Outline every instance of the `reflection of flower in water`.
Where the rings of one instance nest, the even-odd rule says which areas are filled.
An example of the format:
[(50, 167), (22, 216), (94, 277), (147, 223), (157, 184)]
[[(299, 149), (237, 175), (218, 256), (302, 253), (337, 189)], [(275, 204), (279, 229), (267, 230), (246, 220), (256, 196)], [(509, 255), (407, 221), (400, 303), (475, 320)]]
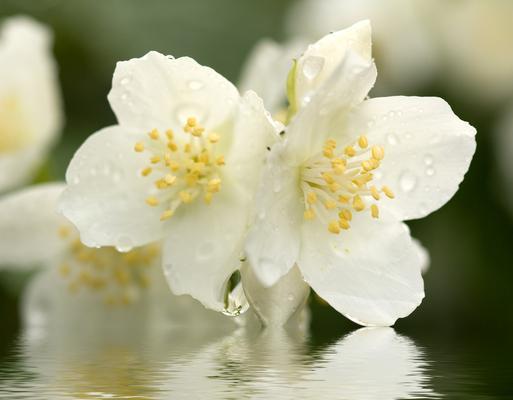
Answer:
[(27, 182), (41, 164), (59, 132), (62, 119), (56, 68), (51, 52), (51, 34), (45, 27), (26, 17), (16, 17), (5, 20), (0, 33), (0, 192)]
[(171, 360), (166, 369), (167, 378), (160, 388), (163, 394), (160, 398), (170, 397), (183, 399), (204, 398), (236, 398), (267, 399), (271, 398), (310, 399), (314, 398), (331, 399), (347, 398), (352, 399), (387, 399), (425, 397), (437, 397), (430, 387), (422, 354), (410, 340), (397, 334), (390, 328), (359, 329), (325, 349), (308, 354), (304, 336), (292, 337), (283, 331), (268, 330), (255, 337), (249, 337), (239, 332), (206, 347), (177, 365)]
[(215, 317), (187, 296), (177, 297), (170, 292), (160, 267), (160, 250), (158, 244), (151, 244), (122, 254), (113, 248), (89, 248), (80, 243), (77, 232), (64, 218), (55, 212), (56, 202), (65, 185), (60, 183), (34, 186), (6, 196), (0, 200), (0, 230), (2, 237), (0, 244), (0, 264), (15, 269), (21, 269), (36, 265), (44, 267), (30, 282), (23, 297), (23, 319), (26, 326), (78, 333), (83, 337), (87, 334), (94, 336), (105, 331), (122, 333), (127, 322), (142, 324), (151, 321), (173, 326), (186, 324), (209, 323), (210, 319), (224, 321), (229, 328), (234, 323), (220, 315)]

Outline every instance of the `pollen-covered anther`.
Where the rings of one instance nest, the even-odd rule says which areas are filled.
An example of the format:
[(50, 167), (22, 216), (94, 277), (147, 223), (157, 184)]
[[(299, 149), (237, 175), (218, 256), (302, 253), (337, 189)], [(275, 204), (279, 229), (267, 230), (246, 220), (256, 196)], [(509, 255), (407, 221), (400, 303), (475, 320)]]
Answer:
[[(304, 219), (312, 219), (316, 217), (328, 226), (328, 231), (337, 234), (342, 230), (350, 229), (350, 222), (353, 218), (352, 210), (359, 213), (369, 209), (371, 218), (379, 218), (379, 207), (371, 202), (382, 200), (382, 193), (389, 199), (394, 199), (394, 194), (388, 186), (383, 186), (379, 190), (373, 182), (376, 175), (374, 171), (379, 169), (385, 156), (384, 146), (376, 145), (371, 146), (366, 135), (362, 134), (352, 143), (339, 147), (334, 139), (327, 139), (320, 152), (305, 162), (302, 171), (300, 184), (304, 194), (305, 210)], [(334, 217), (338, 218), (335, 222)]]
[(175, 214), (177, 208), (182, 204), (188, 204), (198, 198), (203, 199), (205, 203), (210, 204), (215, 194), (221, 190), (222, 176), (219, 169), (226, 164), (225, 158), (222, 154), (218, 154), (218, 144), (222, 139), (219, 133), (208, 131), (194, 116), (188, 117), (182, 127), (183, 134), (169, 129), (161, 132), (157, 129), (153, 129), (145, 136), (146, 140), (138, 141), (134, 146), (134, 151), (139, 153), (144, 152), (149, 152), (149, 165), (141, 169), (140, 173), (144, 178), (152, 174), (154, 186), (159, 192), (150, 192), (145, 201), (150, 206), (163, 205), (166, 210), (161, 215), (160, 220), (166, 220)]

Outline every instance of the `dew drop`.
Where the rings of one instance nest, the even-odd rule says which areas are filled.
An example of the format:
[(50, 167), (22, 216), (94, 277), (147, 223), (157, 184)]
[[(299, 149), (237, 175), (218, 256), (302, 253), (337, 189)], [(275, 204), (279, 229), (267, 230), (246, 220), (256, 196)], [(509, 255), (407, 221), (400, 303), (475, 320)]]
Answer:
[(214, 241), (208, 240), (200, 244), (197, 248), (197, 250), (196, 257), (198, 261), (204, 261), (209, 259), (214, 255), (216, 247)]
[(426, 166), (429, 166), (433, 164), (433, 156), (432, 156), (429, 154), (428, 154), (424, 156), (424, 162)]
[(202, 109), (200, 105), (191, 103), (185, 103), (185, 104), (178, 105), (174, 111), (176, 121), (181, 125), (185, 123), (189, 117), (195, 117), (203, 123), (207, 116), (207, 114), (204, 109)]
[(305, 60), (302, 71), (304, 75), (307, 79), (312, 80), (318, 76), (322, 69), (324, 65), (325, 61), (324, 57), (314, 56), (310, 56)]
[(415, 175), (410, 171), (405, 171), (400, 175), (399, 180), (399, 185), (402, 191), (406, 193), (413, 191), (415, 188), (417, 183), (417, 179)]
[(128, 85), (131, 81), (131, 78), (129, 77), (125, 77), (120, 80), (120, 84), (124, 86)]
[(132, 239), (128, 236), (124, 235), (120, 235), (116, 240), (116, 246), (115, 244), (116, 249), (120, 252), (124, 252), (124, 253), (128, 252), (133, 249), (133, 244)]
[(258, 218), (261, 220), (263, 220), (266, 216), (266, 212), (265, 210), (261, 210), (258, 214)]
[(280, 192), (282, 188), (282, 187), (281, 183), (279, 179), (276, 179), (273, 183), (273, 191), (276, 193)]
[(74, 176), (76, 177), (73, 177), (72, 182), (72, 184), (76, 185), (80, 183), (80, 178), (78, 176)]
[(188, 87), (192, 90), (198, 90), (204, 87), (204, 83), (199, 81), (193, 80), (192, 80), (188, 82)]
[(427, 169), (426, 167), (425, 174), (428, 176), (433, 176), (435, 173), (435, 169), (432, 167), (428, 167)]
[(289, 293), (287, 297), (287, 300), (291, 302), (295, 300), (295, 298), (294, 294), (290, 293)]
[(121, 94), (121, 100), (125, 102), (127, 101), (129, 97), (128, 93), (125, 92)]
[(396, 134), (391, 132), (392, 133), (387, 134), (387, 138), (386, 136), (387, 142), (391, 145), (397, 145), (399, 142), (399, 140)]

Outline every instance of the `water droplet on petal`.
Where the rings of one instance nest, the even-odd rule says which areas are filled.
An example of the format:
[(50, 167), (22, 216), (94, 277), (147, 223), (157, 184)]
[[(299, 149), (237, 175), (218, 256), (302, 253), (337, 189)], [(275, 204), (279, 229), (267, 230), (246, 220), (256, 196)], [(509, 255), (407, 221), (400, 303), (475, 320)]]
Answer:
[(125, 77), (120, 80), (120, 84), (124, 86), (128, 85), (131, 81), (131, 78), (129, 77)]
[(120, 252), (128, 252), (133, 249), (133, 244), (132, 239), (128, 236), (124, 235), (120, 235), (116, 240), (116, 246), (115, 244), (116, 249)]
[(193, 80), (192, 80), (188, 82), (188, 87), (192, 90), (198, 90), (204, 87), (204, 83), (199, 81)]
[(433, 156), (429, 154), (428, 154), (424, 156), (424, 162), (426, 166), (429, 166), (433, 164)]
[(324, 57), (314, 56), (310, 56), (304, 61), (303, 68), (302, 72), (307, 79), (312, 80), (318, 76), (322, 69), (324, 65), (325, 61)]
[(177, 123), (181, 125), (185, 123), (189, 117), (194, 117), (198, 119), (200, 123), (204, 123), (204, 120), (208, 117), (206, 110), (202, 108), (199, 104), (185, 103), (185, 104), (178, 105), (174, 111), (174, 115)]
[(207, 240), (200, 244), (197, 248), (196, 257), (198, 261), (204, 261), (210, 259), (211, 259), (215, 252), (216, 248), (215, 242), (211, 240)]
[(432, 167), (428, 167), (427, 169), (426, 167), (425, 174), (428, 176), (433, 176), (435, 173), (435, 169)]
[(399, 180), (399, 185), (402, 191), (406, 193), (413, 191), (415, 188), (417, 183), (417, 179), (415, 175), (410, 171), (405, 171), (400, 175)]
[(261, 210), (258, 214), (258, 218), (261, 220), (263, 220), (266, 216), (266, 212), (265, 210)]
[(287, 300), (291, 302), (294, 301), (295, 297), (292, 293), (289, 293), (287, 297)]
[(387, 142), (391, 145), (397, 145), (399, 142), (399, 140), (396, 134), (391, 132), (392, 133), (387, 134), (387, 138), (386, 136)]

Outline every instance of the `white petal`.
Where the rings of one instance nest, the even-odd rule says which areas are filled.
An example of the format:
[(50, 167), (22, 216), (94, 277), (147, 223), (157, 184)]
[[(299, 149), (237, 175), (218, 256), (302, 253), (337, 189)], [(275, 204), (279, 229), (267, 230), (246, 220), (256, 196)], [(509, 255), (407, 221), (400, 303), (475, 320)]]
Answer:
[(187, 212), (179, 213), (172, 217), (164, 244), (163, 253), (163, 265), (167, 279), (172, 291), (177, 295), (188, 294), (201, 302), (207, 307), (217, 311), (225, 311), (225, 291), (227, 282), (233, 272), (239, 268), (241, 255), (247, 223), (247, 205), (225, 189), (216, 195), (210, 205), (197, 202), (189, 205)]
[(325, 140), (334, 133), (334, 127), (339, 127), (345, 120), (349, 111), (364, 100), (375, 82), (377, 74), (376, 67), (372, 61), (368, 61), (350, 50), (345, 53), (345, 57), (332, 75), (314, 95), (304, 107), (300, 109), (290, 124), (287, 131), (287, 156), (288, 162), (298, 164), (303, 162), (313, 154), (321, 152)]
[(15, 193), (3, 197), (0, 201), (0, 256), (0, 264), (5, 266), (26, 267), (47, 263), (52, 260), (62, 252), (68, 243), (59, 236), (59, 228), (70, 224), (60, 215), (56, 211), (57, 200), (66, 185), (59, 183), (33, 186)]
[(253, 91), (248, 91), (243, 95), (235, 120), (233, 130), (233, 139), (225, 159), (227, 165), (223, 169), (223, 174), (228, 180), (227, 184), (233, 185), (241, 188), (249, 198), (248, 201), (252, 199), (257, 186), (260, 180), (265, 157), (268, 152), (268, 148), (278, 140), (278, 126), (273, 122), (272, 118), (264, 108), (262, 100)]
[(306, 99), (310, 97), (328, 81), (334, 74), (340, 74), (339, 66), (345, 58), (348, 51), (353, 52), (369, 63), (371, 59), (371, 27), (370, 22), (366, 20), (355, 24), (346, 29), (331, 33), (325, 36), (321, 39), (308, 47), (302, 56), (298, 59), (297, 64), (295, 87), (296, 100), (298, 105), (301, 106), (309, 102)]
[(263, 39), (255, 45), (244, 65), (241, 75), (239, 87), (242, 92), (249, 90), (253, 90), (262, 98), (267, 109), (275, 113), (286, 107), (286, 97), (285, 84), (288, 73), (293, 64), (293, 60), (297, 57), (306, 46), (302, 42), (294, 41), (281, 45), (269, 39)]
[(367, 132), (369, 143), (385, 146), (385, 157), (376, 175), (376, 185), (386, 184), (393, 190), (396, 196), (395, 200), (385, 200), (382, 204), (400, 219), (404, 220), (424, 217), (442, 206), (455, 194), (468, 168), (476, 147), (475, 136), (476, 130), (467, 123), (459, 119), (444, 100), (438, 98), (400, 97), (377, 98), (366, 101), (350, 116), (346, 130), (356, 135)]
[(302, 311), (310, 293), (310, 287), (303, 279), (301, 274), (297, 266), (292, 269), (272, 286), (268, 287), (263, 286), (254, 273), (254, 269), (249, 264), (245, 264), (241, 271), (241, 277), (243, 286), (248, 300), (251, 305), (251, 310), (257, 315), (263, 326), (276, 328), (285, 326), (295, 316)]
[(424, 247), (420, 241), (414, 238), (412, 238), (412, 242), (414, 246), (416, 249), (418, 256), (420, 260), (421, 270), (422, 274), (425, 275), (429, 269), (431, 261), (430, 255), (428, 250)]
[(43, 161), (49, 148), (55, 140), (62, 123), (62, 114), (57, 77), (57, 69), (51, 53), (49, 32), (41, 25), (25, 17), (10, 18), (3, 26), (0, 36), (0, 114), (0, 190), (12, 188), (27, 182)]
[(298, 264), (305, 279), (318, 294), (338, 311), (358, 324), (370, 326), (384, 326), (393, 325), (396, 319), (409, 315), (420, 303), (424, 296), (423, 283), (420, 271), (420, 261), (416, 249), (413, 245), (406, 225), (393, 221), (371, 220), (369, 215), (356, 214), (353, 219), (351, 228), (338, 235), (331, 234), (324, 225), (315, 220), (304, 223), (302, 235), (302, 246)]
[(156, 128), (165, 129), (171, 128), (178, 132), (188, 117), (195, 117), (204, 126), (211, 129), (215, 129), (228, 119), (237, 104), (239, 97), (238, 91), (230, 82), (210, 68), (202, 66), (188, 56), (176, 59), (153, 51), (140, 58), (118, 63), (114, 73), (112, 89), (108, 96), (110, 104), (116, 115), (120, 124), (145, 130)]
[(256, 205), (256, 217), (249, 232), (245, 248), (249, 262), (259, 280), (266, 286), (272, 286), (293, 267), (298, 257), (300, 241), (300, 229), (303, 218), (304, 207), (301, 201), (302, 196), (298, 184), (298, 169), (286, 167), (281, 159), (281, 145), (277, 144), (273, 148), (263, 175), (260, 188), (255, 199)]
[(82, 241), (89, 246), (115, 246), (127, 250), (132, 247), (146, 244), (162, 238), (165, 224), (159, 220), (165, 206), (149, 207), (144, 200), (154, 191), (153, 180), (141, 176), (140, 171), (148, 165), (147, 155), (134, 152), (134, 144), (141, 138), (126, 128), (112, 126), (101, 130), (90, 136), (73, 157), (66, 174), (68, 185), (59, 203), (60, 210), (80, 231)]

